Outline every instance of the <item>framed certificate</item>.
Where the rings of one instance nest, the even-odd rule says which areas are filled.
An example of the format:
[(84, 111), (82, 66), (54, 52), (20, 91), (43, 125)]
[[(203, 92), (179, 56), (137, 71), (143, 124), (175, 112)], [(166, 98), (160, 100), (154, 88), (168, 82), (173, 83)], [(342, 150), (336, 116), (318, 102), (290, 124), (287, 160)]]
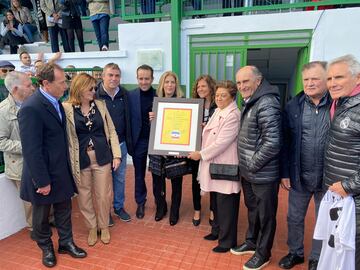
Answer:
[(148, 152), (150, 154), (177, 156), (186, 156), (190, 152), (200, 150), (201, 146), (202, 127), (203, 115), (204, 99), (164, 98), (155, 97), (153, 104), (153, 111), (155, 114), (155, 119), (153, 119), (151, 125), (150, 138)]

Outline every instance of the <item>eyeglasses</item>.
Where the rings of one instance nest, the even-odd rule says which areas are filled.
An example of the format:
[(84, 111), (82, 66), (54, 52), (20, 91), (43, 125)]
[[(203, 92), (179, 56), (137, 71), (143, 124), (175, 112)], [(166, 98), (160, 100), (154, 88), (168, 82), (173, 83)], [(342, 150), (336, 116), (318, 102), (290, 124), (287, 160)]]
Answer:
[(9, 69), (3, 68), (1, 69), (2, 73), (5, 73), (14, 71), (14, 69)]

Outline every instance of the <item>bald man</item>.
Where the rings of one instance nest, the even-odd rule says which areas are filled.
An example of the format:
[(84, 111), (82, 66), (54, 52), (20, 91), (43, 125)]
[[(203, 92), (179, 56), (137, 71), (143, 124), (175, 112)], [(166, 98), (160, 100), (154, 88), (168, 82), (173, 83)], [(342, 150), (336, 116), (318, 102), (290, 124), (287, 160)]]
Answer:
[(248, 228), (245, 242), (239, 246), (231, 249), (231, 252), (236, 255), (251, 254), (253, 256), (244, 264), (243, 269), (260, 269), (266, 266), (269, 262), (271, 255), (271, 250), (276, 228), (276, 215), (278, 199), (277, 196), (280, 178), (279, 173), (279, 155), (281, 144), (281, 123), (280, 96), (277, 87), (270, 85), (263, 77), (260, 71), (254, 66), (245, 66), (238, 71), (236, 75), (236, 81), (237, 87), (244, 101), (241, 111), (241, 116), (238, 140), (238, 151), (240, 172), (243, 189), (245, 205), (248, 209)]

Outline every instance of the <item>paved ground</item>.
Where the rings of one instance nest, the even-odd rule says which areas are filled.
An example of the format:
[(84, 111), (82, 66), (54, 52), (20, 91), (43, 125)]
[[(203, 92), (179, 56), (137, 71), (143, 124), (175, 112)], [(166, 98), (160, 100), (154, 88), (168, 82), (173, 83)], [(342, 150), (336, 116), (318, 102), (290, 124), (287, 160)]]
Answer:
[[(84, 259), (74, 259), (67, 255), (57, 255), (58, 263), (54, 269), (82, 269), (86, 270), (111, 269), (165, 269), (169, 270), (176, 269), (214, 269), (239, 270), (250, 256), (236, 256), (229, 253), (223, 254), (215, 254), (211, 250), (217, 243), (203, 240), (203, 236), (210, 232), (208, 221), (208, 204), (209, 199), (207, 195), (202, 199), (203, 204), (202, 221), (200, 226), (194, 227), (191, 221), (193, 213), (191, 191), (191, 180), (189, 176), (184, 178), (183, 191), (183, 198), (180, 213), (179, 223), (175, 226), (169, 226), (168, 215), (160, 222), (154, 222), (155, 210), (151, 185), (151, 175), (147, 173), (148, 201), (146, 207), (146, 212), (144, 220), (137, 220), (135, 216), (136, 205), (133, 196), (133, 167), (129, 165), (127, 174), (126, 201), (126, 208), (132, 216), (133, 220), (127, 224), (115, 218), (115, 226), (111, 228), (111, 242), (108, 246), (99, 242), (93, 247), (87, 247), (87, 230), (74, 202), (73, 221), (74, 238), (77, 244), (88, 251), (88, 257)], [(25, 229), (12, 236), (0, 241), (0, 270), (17, 270), (46, 269), (41, 263), (41, 253), (36, 244), (29, 237), (29, 232)], [(281, 189), (279, 193), (278, 224), (272, 254), (271, 264), (265, 269), (280, 269), (277, 265), (280, 258), (287, 253), (286, 239), (287, 235), (286, 215), (287, 207), (287, 193)], [(312, 204), (306, 220), (305, 251), (308, 256), (314, 222), (313, 205)], [(243, 241), (247, 224), (246, 211), (242, 197), (240, 208), (238, 243)], [(307, 262), (292, 269), (298, 270), (307, 268)], [(168, 183), (168, 192), (167, 197), (169, 202), (171, 191), (170, 183)], [(54, 242), (57, 249), (57, 236), (54, 230)]]

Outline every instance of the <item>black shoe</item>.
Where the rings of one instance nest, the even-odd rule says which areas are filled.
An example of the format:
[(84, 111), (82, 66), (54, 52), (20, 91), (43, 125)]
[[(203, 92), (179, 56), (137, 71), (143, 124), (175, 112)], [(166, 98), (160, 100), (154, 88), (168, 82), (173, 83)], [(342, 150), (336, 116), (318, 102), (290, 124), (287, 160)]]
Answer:
[(171, 226), (172, 226), (176, 225), (179, 219), (179, 209), (175, 210), (171, 209), (170, 213), (169, 222)]
[(214, 235), (211, 233), (205, 236), (204, 237), (205, 240), (214, 241), (218, 239), (218, 236)]
[(155, 217), (155, 221), (157, 221), (157, 222), (163, 219), (164, 215), (165, 217), (167, 213), (167, 206), (164, 208), (158, 208), (157, 206)]
[(57, 262), (53, 246), (46, 248), (42, 248), (42, 253), (43, 251), (42, 257), (42, 261), (43, 265), (50, 268), (55, 266)]
[(65, 245), (59, 245), (58, 252), (61, 254), (68, 254), (73, 257), (76, 258), (85, 258), (87, 255), (86, 251), (78, 247), (73, 243), (75, 242), (70, 242)]
[(299, 264), (304, 263), (304, 258), (303, 256), (299, 256), (295, 254), (290, 253), (285, 256), (279, 261), (279, 267), (285, 269), (290, 269), (294, 267), (295, 265)]
[(230, 252), (235, 255), (253, 254), (254, 254), (256, 249), (250, 246), (245, 242), (239, 246), (232, 248), (231, 248)]
[(136, 212), (136, 217), (139, 219), (143, 219), (145, 215), (145, 203), (141, 204), (138, 204)]
[(214, 222), (214, 219), (210, 219), (209, 217), (209, 225), (212, 226), (213, 226)]
[(256, 254), (254, 254), (245, 264), (243, 267), (243, 270), (250, 270), (254, 269), (259, 270), (263, 268), (267, 265), (268, 265), (270, 261), (269, 259), (265, 259)]
[(309, 270), (315, 270), (317, 269), (318, 261), (319, 260), (309, 260), (308, 269)]
[(216, 253), (225, 253), (230, 251), (230, 248), (226, 248), (219, 246), (217, 246), (211, 250)]
[(197, 219), (192, 219), (192, 222), (194, 226), (199, 226), (201, 222), (201, 221), (200, 217), (199, 219), (195, 220)]

